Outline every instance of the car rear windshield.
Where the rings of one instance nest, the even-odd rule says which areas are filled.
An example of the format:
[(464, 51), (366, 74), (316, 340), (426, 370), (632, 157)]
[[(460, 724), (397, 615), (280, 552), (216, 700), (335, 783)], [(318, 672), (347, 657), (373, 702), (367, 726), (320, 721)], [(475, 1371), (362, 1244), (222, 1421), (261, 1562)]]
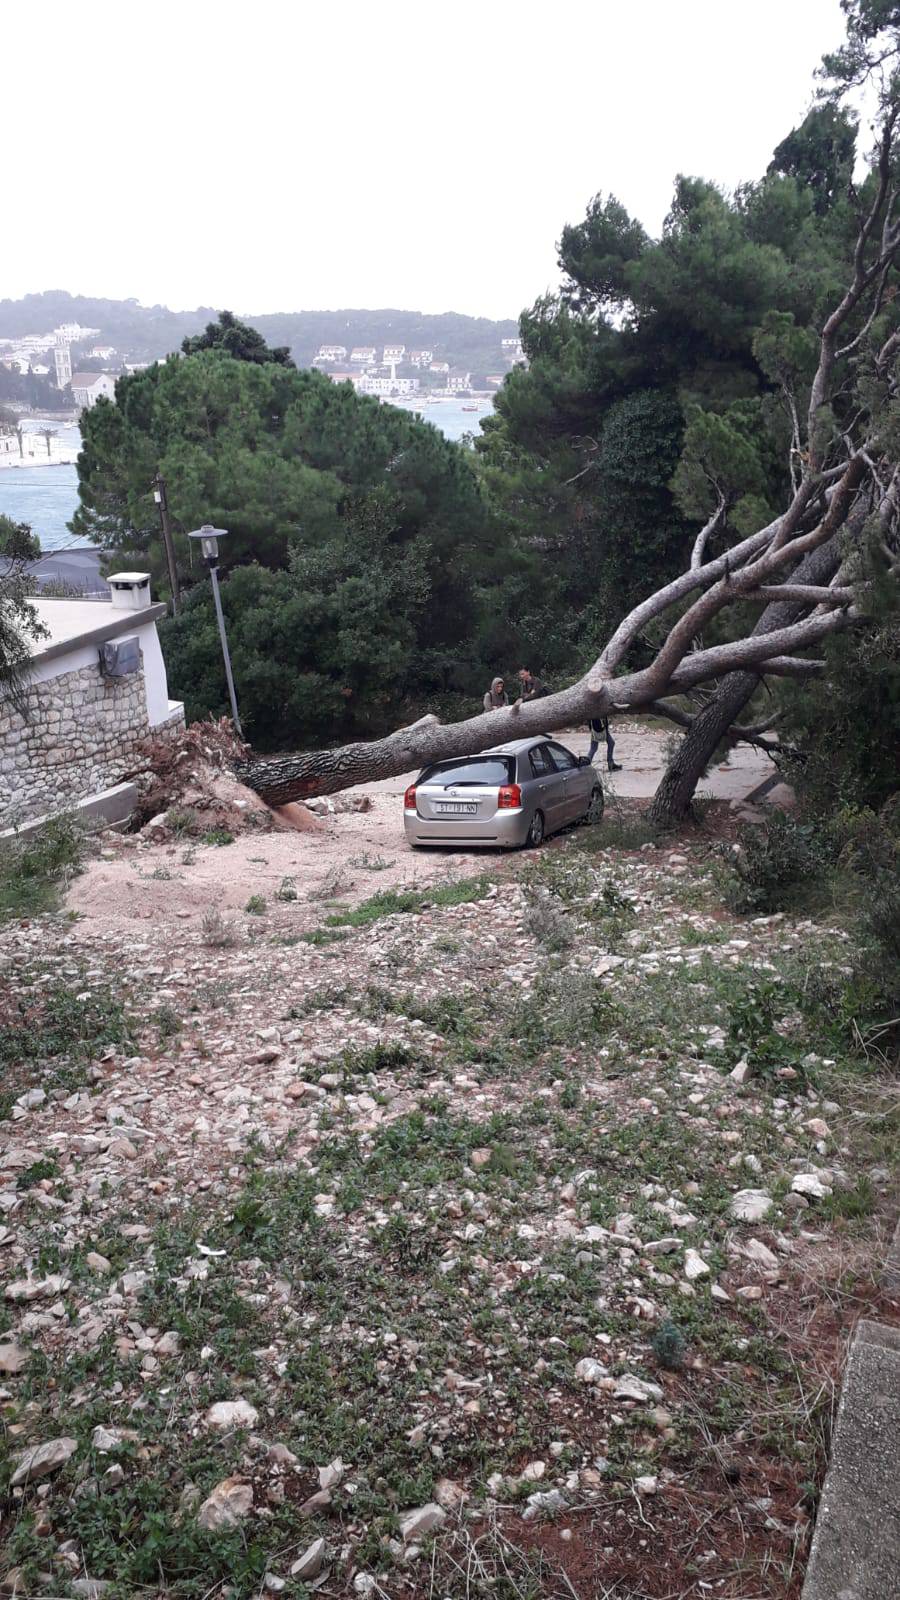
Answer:
[(486, 756), (437, 764), (424, 770), (418, 781), (420, 785), (430, 784), (448, 787), (458, 785), (496, 787), (513, 782), (513, 761), (512, 757)]

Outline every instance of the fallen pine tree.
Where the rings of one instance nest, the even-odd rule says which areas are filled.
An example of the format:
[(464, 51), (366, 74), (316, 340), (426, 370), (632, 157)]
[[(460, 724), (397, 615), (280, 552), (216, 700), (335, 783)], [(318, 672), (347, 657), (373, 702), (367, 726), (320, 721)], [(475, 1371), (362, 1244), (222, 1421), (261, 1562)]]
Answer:
[[(612, 714), (661, 713), (686, 729), (686, 736), (653, 804), (654, 820), (662, 825), (683, 815), (705, 766), (722, 738), (764, 740), (764, 727), (743, 727), (736, 720), (761, 682), (770, 677), (807, 676), (824, 670), (817, 648), (838, 630), (866, 625), (866, 587), (872, 580), (897, 582), (900, 545), (898, 538), (898, 364), (900, 337), (896, 276), (900, 223), (894, 216), (900, 83), (894, 71), (882, 86), (873, 170), (858, 202), (859, 221), (849, 280), (816, 334), (795, 328), (791, 314), (781, 314), (767, 327), (769, 358), (779, 375), (785, 412), (790, 422), (784, 509), (765, 526), (747, 537), (736, 537), (728, 522), (736, 492), (713, 460), (697, 459), (715, 506), (698, 534), (686, 570), (635, 606), (621, 622), (585, 675), (560, 692), (447, 724), (429, 715), (376, 741), (239, 762), (240, 778), (273, 805), (324, 794), (522, 737), (550, 732)], [(743, 608), (726, 641), (703, 644), (713, 623), (719, 631), (738, 606)], [(657, 637), (649, 663), (628, 671), (636, 646), (648, 649), (648, 632)], [(867, 57), (851, 56), (848, 84), (868, 74)], [(890, 28), (892, 69), (898, 54), (896, 29)], [(690, 695), (706, 690), (706, 703), (692, 709)]]

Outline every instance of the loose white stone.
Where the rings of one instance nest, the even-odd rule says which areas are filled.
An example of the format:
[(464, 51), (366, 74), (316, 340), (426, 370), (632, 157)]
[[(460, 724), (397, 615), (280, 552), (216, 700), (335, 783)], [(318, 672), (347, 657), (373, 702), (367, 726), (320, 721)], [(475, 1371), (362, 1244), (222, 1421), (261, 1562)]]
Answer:
[(28, 1352), (16, 1343), (1, 1343), (0, 1348), (0, 1374), (7, 1375), (13, 1375), (19, 1373), (26, 1365), (28, 1361)]
[(774, 1203), (770, 1195), (764, 1191), (755, 1189), (744, 1189), (735, 1193), (731, 1200), (731, 1215), (739, 1220), (753, 1222), (763, 1221), (773, 1207)]
[(404, 1543), (409, 1543), (439, 1528), (445, 1523), (447, 1514), (437, 1503), (432, 1502), (411, 1510), (400, 1516), (400, 1532)]
[(77, 1441), (70, 1437), (61, 1437), (31, 1448), (22, 1453), (18, 1458), (18, 1464), (11, 1480), (12, 1487), (49, 1476), (63, 1466), (75, 1452), (77, 1448)]
[(643, 1402), (652, 1399), (661, 1401), (664, 1397), (664, 1392), (660, 1386), (631, 1374), (627, 1374), (617, 1380), (613, 1395), (614, 1399), (625, 1399)]
[(217, 1484), (200, 1508), (197, 1518), (199, 1525), (208, 1530), (218, 1530), (233, 1527), (247, 1515), (253, 1506), (253, 1487), (243, 1479), (234, 1475)]
[(8, 1285), (5, 1290), (5, 1297), (9, 1300), (19, 1302), (54, 1296), (61, 1293), (69, 1287), (70, 1280), (59, 1274), (51, 1274), (43, 1279), (26, 1278)]
[(304, 1580), (311, 1579), (317, 1577), (321, 1571), (327, 1557), (327, 1548), (325, 1539), (320, 1537), (313, 1541), (299, 1558), (292, 1565), (290, 1569), (290, 1576)]
[(823, 1182), (821, 1178), (814, 1172), (798, 1173), (792, 1181), (791, 1189), (793, 1193), (816, 1199), (821, 1199), (832, 1193), (831, 1187)]
[(246, 1401), (241, 1399), (236, 1401), (223, 1401), (213, 1404), (206, 1413), (205, 1419), (207, 1426), (219, 1429), (242, 1427), (254, 1427), (258, 1420), (258, 1411)]
[(779, 1269), (778, 1259), (772, 1250), (759, 1239), (750, 1239), (741, 1249), (741, 1254), (750, 1260), (755, 1262), (770, 1271)]
[(531, 1521), (543, 1514), (551, 1516), (556, 1515), (567, 1509), (568, 1504), (562, 1493), (555, 1488), (547, 1491), (537, 1492), (528, 1497), (522, 1516), (523, 1521)]
[(92, 1432), (92, 1446), (101, 1454), (109, 1453), (120, 1448), (128, 1442), (137, 1442), (140, 1436), (137, 1430), (120, 1427), (108, 1428), (99, 1424)]
[(634, 1486), (637, 1492), (643, 1496), (651, 1496), (656, 1494), (659, 1486), (658, 1479), (655, 1475), (642, 1475), (634, 1480)]
[(341, 1458), (337, 1457), (329, 1464), (318, 1469), (319, 1487), (324, 1490), (330, 1490), (340, 1485), (346, 1473), (346, 1468)]
[(685, 1251), (684, 1272), (687, 1279), (693, 1281), (709, 1275), (711, 1269), (695, 1249), (689, 1248)]
[(575, 1376), (584, 1383), (595, 1383), (608, 1376), (608, 1370), (602, 1363), (595, 1359), (587, 1357), (580, 1359), (575, 1368)]
[(831, 1130), (828, 1124), (823, 1119), (814, 1117), (806, 1121), (804, 1124), (805, 1129), (816, 1139), (826, 1139), (830, 1137)]

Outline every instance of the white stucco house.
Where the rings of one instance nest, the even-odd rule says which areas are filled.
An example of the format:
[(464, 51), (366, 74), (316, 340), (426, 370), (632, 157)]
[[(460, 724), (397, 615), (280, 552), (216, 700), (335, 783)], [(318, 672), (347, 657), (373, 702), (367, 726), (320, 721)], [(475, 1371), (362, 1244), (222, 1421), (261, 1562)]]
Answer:
[(90, 409), (101, 398), (114, 399), (116, 377), (110, 373), (74, 373), (70, 379), (74, 401), (80, 409)]
[(44, 633), (35, 637), (24, 690), (17, 702), (0, 691), (0, 827), (75, 806), (120, 783), (133, 764), (137, 745), (151, 734), (165, 734), (184, 725), (184, 704), (170, 699), (157, 626), (167, 607), (151, 602), (148, 574), (123, 572), (111, 575), (107, 600), (37, 597), (33, 604)]

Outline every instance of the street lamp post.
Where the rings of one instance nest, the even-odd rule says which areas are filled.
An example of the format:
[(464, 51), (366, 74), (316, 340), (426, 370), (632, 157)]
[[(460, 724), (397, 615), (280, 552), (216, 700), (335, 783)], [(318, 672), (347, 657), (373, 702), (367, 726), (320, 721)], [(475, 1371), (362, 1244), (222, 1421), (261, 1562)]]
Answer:
[(243, 733), (239, 717), (218, 580), (218, 540), (227, 534), (228, 530), (206, 524), (189, 533), (188, 538), (199, 540), (201, 552), (209, 569), (231, 707), (233, 721), (239, 735), (243, 740)]

